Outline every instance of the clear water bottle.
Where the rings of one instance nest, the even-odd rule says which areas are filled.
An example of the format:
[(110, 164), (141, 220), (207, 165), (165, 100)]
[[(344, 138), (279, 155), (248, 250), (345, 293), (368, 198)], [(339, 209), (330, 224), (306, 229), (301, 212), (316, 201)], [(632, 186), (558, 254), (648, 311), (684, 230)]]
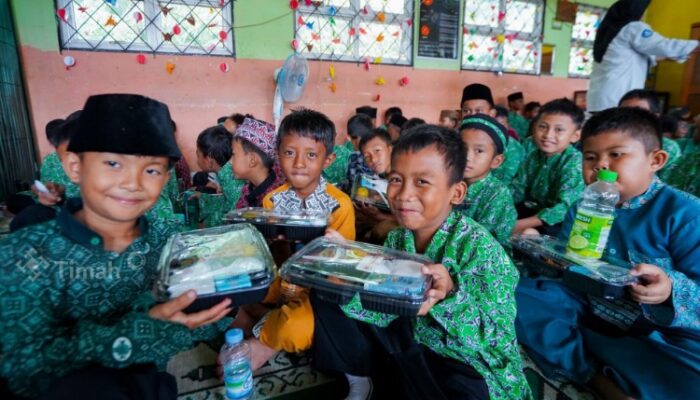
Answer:
[(225, 394), (227, 399), (236, 400), (253, 399), (253, 375), (251, 367), (250, 350), (248, 344), (244, 342), (242, 329), (231, 329), (227, 331), (225, 336), (226, 342), (222, 347), (219, 357), (224, 373), (224, 380)]
[(619, 200), (620, 195), (614, 184), (617, 179), (617, 173), (609, 170), (602, 170), (598, 172), (597, 181), (589, 185), (584, 191), (570, 234), (567, 250), (579, 256), (595, 259), (601, 258), (604, 251), (615, 216), (615, 207)]

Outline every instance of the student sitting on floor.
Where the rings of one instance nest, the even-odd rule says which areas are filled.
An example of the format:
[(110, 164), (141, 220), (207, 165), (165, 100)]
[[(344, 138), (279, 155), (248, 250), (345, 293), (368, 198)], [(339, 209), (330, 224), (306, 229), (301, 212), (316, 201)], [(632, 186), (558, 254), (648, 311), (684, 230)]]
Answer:
[(509, 187), (494, 176), (492, 172), (502, 164), (504, 159), (503, 153), (506, 147), (506, 142), (514, 139), (507, 140), (505, 134), (505, 128), (493, 118), (484, 114), (477, 114), (464, 119), (460, 128), (460, 133), (466, 149), (466, 167), (464, 173), (464, 178), (467, 184), (467, 194), (461, 207), (464, 214), (483, 226), (506, 248), (510, 248), (509, 241), (517, 219), (517, 214)]
[(156, 202), (167, 180), (170, 167), (181, 155), (174, 138), (167, 106), (143, 96), (114, 94), (93, 96), (87, 100), (63, 161), (69, 179), (80, 186), (80, 198), (70, 198), (54, 220), (23, 229), (0, 241), (0, 274), (3, 278), (0, 291), (4, 304), (0, 309), (1, 374), (14, 394), (23, 397), (43, 396), (47, 399), (93, 399), (97, 398), (174, 399), (178, 396), (175, 378), (163, 372), (169, 359), (176, 354), (192, 348), (196, 341), (217, 338), (232, 321), (224, 316), (231, 311), (228, 298), (209, 310), (187, 315), (181, 311), (195, 300), (196, 294), (190, 291), (171, 301), (154, 306), (151, 292), (161, 249), (172, 231), (157, 220), (150, 220), (143, 215)]
[(234, 134), (231, 166), (236, 177), (247, 182), (244, 187), (236, 208), (253, 207), (262, 207), (262, 203), (265, 196), (284, 182), (284, 178), (277, 159), (276, 142), (276, 134), (274, 125), (256, 119), (246, 118)]
[[(405, 399), (517, 399), (530, 398), (530, 390), (524, 376), (514, 328), (516, 311), (514, 293), (519, 274), (502, 247), (483, 227), (453, 208), (461, 203), (466, 191), (463, 175), (465, 167), (465, 146), (454, 131), (433, 125), (423, 125), (404, 133), (393, 148), (388, 197), (393, 211), (401, 227), (390, 233), (384, 246), (409, 252), (424, 254), (437, 264), (423, 267), (423, 274), (432, 274), (433, 282), (417, 317), (403, 317), (364, 310), (357, 295), (347, 305), (339, 306), (312, 296), (315, 314), (314, 363), (317, 368), (362, 376), (395, 372), (397, 376), (383, 381), (390, 383), (393, 397)], [(392, 362), (388, 367), (379, 362), (388, 359)]]
[(527, 156), (511, 185), (511, 187), (519, 218), (514, 229), (514, 233), (521, 233), (527, 229), (536, 229), (542, 233), (556, 235), (568, 209), (578, 200), (585, 187), (581, 173), (581, 153), (571, 145), (579, 140), (581, 127), (584, 117), (583, 111), (568, 99), (559, 99), (548, 102), (542, 107), (533, 134), (533, 139), (537, 149)]
[[(606, 399), (696, 399), (700, 396), (700, 337), (700, 199), (664, 185), (655, 175), (663, 166), (669, 156), (662, 150), (657, 118), (645, 110), (616, 107), (593, 115), (583, 128), (583, 174), (587, 184), (595, 182), (599, 170), (608, 169), (619, 174), (615, 185), (621, 194), (605, 251), (607, 255), (629, 262), (632, 274), (641, 280), (628, 288), (629, 298), (612, 301), (576, 293), (563, 286), (559, 281), (522, 278), (516, 293), (518, 304), (517, 337), (541, 369), (550, 376), (558, 376), (593, 387)], [(576, 212), (574, 206), (567, 214), (559, 237), (568, 238)]]

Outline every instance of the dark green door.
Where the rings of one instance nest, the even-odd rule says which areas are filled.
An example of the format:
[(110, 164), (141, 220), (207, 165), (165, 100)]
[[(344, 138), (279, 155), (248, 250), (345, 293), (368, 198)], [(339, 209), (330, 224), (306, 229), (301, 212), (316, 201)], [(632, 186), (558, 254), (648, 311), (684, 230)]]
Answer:
[(19, 61), (17, 43), (15, 38), (10, 10), (9, 0), (0, 0), (0, 201), (4, 201), (8, 195), (14, 193), (22, 182), (31, 182), (36, 175), (37, 168), (36, 155), (33, 136), (28, 116), (21, 71)]

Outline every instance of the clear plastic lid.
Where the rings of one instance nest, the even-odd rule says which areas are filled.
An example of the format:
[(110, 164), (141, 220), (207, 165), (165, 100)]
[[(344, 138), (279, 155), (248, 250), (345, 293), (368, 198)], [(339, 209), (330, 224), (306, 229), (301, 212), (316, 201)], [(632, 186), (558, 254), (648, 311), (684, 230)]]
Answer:
[(273, 276), (274, 261), (263, 237), (252, 225), (244, 223), (178, 233), (170, 237), (163, 250), (159, 262), (159, 276), (156, 282), (154, 291), (157, 299), (161, 302), (178, 296), (189, 290), (195, 290), (199, 297), (213, 296), (243, 291), (263, 285), (268, 285)]
[(324, 237), (314, 240), (284, 263), (280, 271), (282, 277), (292, 283), (302, 286), (323, 290), (350, 297), (358, 292), (363, 302), (371, 297), (375, 307), (387, 305), (410, 308), (417, 312), (417, 308), (424, 300), (424, 296), (431, 283), (431, 276), (421, 274), (421, 266), (433, 263), (426, 257), (359, 242), (347, 241), (337, 241)]
[(372, 205), (385, 210), (389, 210), (390, 208), (387, 196), (387, 188), (388, 184), (387, 180), (363, 174), (359, 174), (354, 180), (351, 192), (351, 197), (356, 201)]
[(253, 207), (248, 208), (234, 209), (227, 213), (224, 218), (224, 222), (247, 222), (255, 224), (283, 225), (294, 226), (301, 226), (324, 227), (328, 225), (328, 216), (325, 212), (313, 210), (287, 211), (282, 211)]

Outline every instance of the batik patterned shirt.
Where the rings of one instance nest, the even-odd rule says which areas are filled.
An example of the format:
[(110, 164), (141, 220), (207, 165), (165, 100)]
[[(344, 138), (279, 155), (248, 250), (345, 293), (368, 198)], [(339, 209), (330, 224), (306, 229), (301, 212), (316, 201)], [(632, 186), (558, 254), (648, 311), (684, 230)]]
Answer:
[(70, 198), (54, 220), (19, 230), (0, 241), (0, 300), (0, 341), (3, 356), (0, 360), (0, 375), (5, 378), (14, 393), (24, 397), (34, 397), (46, 392), (52, 381), (70, 372), (95, 363), (111, 368), (123, 368), (133, 364), (152, 363), (163, 369), (171, 357), (192, 347), (195, 341), (213, 339), (222, 333), (232, 319), (226, 318), (219, 323), (191, 330), (184, 325), (150, 318), (147, 312), (153, 304), (151, 292), (157, 273), (157, 265), (161, 250), (172, 231), (168, 226), (157, 222), (149, 223), (146, 218), (139, 219), (140, 235), (121, 254), (105, 250), (100, 236), (74, 218), (73, 214), (82, 208), (81, 198)]
[(682, 153), (680, 146), (673, 140), (669, 138), (665, 137), (662, 140), (662, 149), (666, 151), (669, 155), (668, 161), (664, 167), (664, 169), (668, 168), (674, 164), (681, 157)]
[(505, 159), (502, 165), (496, 169), (492, 171), (493, 175), (504, 183), (509, 184), (517, 174), (519, 168), (525, 157), (525, 151), (520, 143), (516, 140), (512, 138), (509, 138), (504, 155)]
[(568, 210), (580, 197), (585, 188), (585, 184), (582, 175), (582, 154), (572, 146), (568, 146), (562, 153), (547, 157), (539, 150), (533, 152), (526, 158), (511, 185), (511, 189), (515, 203), (526, 202), (532, 203), (531, 208), (537, 210), (537, 217), (548, 225), (554, 225), (562, 222)]
[[(415, 340), (440, 355), (467, 363), (477, 370), (486, 381), (492, 399), (519, 399), (531, 397), (529, 388), (522, 371), (522, 362), (516, 340), (514, 325), (516, 310), (514, 294), (519, 275), (505, 251), (485, 229), (457, 211), (452, 211), (431, 240), (424, 254), (432, 260), (445, 266), (455, 284), (455, 291), (430, 309), (426, 316), (417, 317), (414, 334)], [(388, 326), (397, 316), (362, 309), (359, 297), (355, 296), (349, 304), (341, 307), (348, 317), (383, 327)], [(404, 227), (391, 231), (384, 246), (416, 254), (415, 240), (412, 232)]]
[(200, 197), (200, 218), (203, 222), (205, 227), (221, 226), (223, 216), (229, 211), (235, 207), (241, 196), (246, 181), (238, 179), (234, 175), (230, 161), (221, 167), (217, 174), (217, 179), (221, 189), (221, 193), (217, 194), (210, 194), (202, 193)]
[(700, 197), (700, 153), (691, 153), (683, 156), (673, 165), (668, 168), (663, 170), (661, 174), (667, 184), (694, 195)]
[(347, 177), (348, 167), (351, 151), (349, 151), (345, 145), (335, 145), (333, 149), (336, 158), (332, 164), (325, 169), (323, 171), (322, 175), (327, 181), (336, 186), (342, 186), (346, 184), (345, 181)]
[(527, 137), (530, 124), (528, 120), (521, 115), (517, 113), (510, 111), (508, 117), (508, 123), (512, 129), (514, 129), (518, 134), (521, 139)]
[(75, 197), (79, 197), (80, 193), (79, 186), (72, 182), (64, 171), (61, 161), (56, 152), (52, 152), (45, 157), (42, 161), (40, 169), (40, 180), (44, 183), (54, 183), (59, 184), (65, 187), (65, 191), (64, 198)]
[(464, 214), (483, 226), (506, 248), (510, 248), (509, 239), (517, 220), (517, 214), (511, 193), (507, 186), (491, 174), (489, 174), (483, 179), (468, 186), (467, 196), (465, 198), (461, 210)]
[(693, 153), (700, 153), (700, 141), (696, 142), (693, 138), (683, 138), (676, 141), (679, 146), (681, 153), (685, 155)]

